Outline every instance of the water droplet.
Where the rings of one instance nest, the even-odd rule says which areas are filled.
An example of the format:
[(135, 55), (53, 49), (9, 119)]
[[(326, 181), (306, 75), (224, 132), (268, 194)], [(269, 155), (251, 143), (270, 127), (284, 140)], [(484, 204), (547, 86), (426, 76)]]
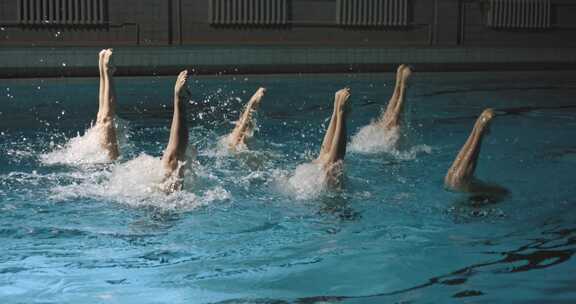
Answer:
[(64, 62), (62, 64), (63, 67), (66, 67), (67, 64)]
[(64, 109), (61, 113), (61, 115), (65, 115), (65, 111)]
[(37, 86), (37, 90), (41, 90), (41, 86)]
[(62, 33), (59, 31), (55, 33), (54, 36), (54, 37), (59, 38), (60, 37)]
[(0, 31), (5, 31), (5, 27), (0, 27)]

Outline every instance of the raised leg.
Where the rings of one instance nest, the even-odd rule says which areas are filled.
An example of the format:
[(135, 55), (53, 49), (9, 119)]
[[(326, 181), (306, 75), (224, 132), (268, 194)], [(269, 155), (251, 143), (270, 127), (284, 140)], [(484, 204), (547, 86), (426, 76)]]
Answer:
[(331, 149), (335, 131), (337, 123), (337, 116), (339, 104), (342, 101), (338, 97), (338, 91), (335, 95), (333, 108), (333, 112), (327, 129), (322, 143), (319, 155), (319, 159), (322, 158), (329, 153), (330, 148)]
[(464, 145), (459, 152), (451, 167), (449, 169), (445, 178), (445, 186), (452, 190), (467, 192), (473, 192), (475, 187), (473, 186), (479, 184), (475, 182), (474, 175), (481, 146), (483, 136), (489, 127), (489, 124), (495, 115), (494, 111), (491, 109), (485, 109), (478, 118), (474, 126), (472, 131)]
[(101, 144), (103, 148), (107, 150), (110, 159), (114, 160), (118, 158), (119, 154), (116, 130), (114, 122), (115, 115), (116, 99), (115, 88), (113, 78), (115, 68), (112, 63), (112, 49), (107, 49), (100, 52), (100, 87), (99, 110), (97, 116), (96, 127), (99, 128), (102, 135)]
[(348, 108), (348, 102), (350, 95), (350, 90), (346, 88), (341, 90), (340, 90), (335, 94), (334, 111), (329, 127), (324, 138), (320, 154), (315, 161), (323, 166), (330, 177), (336, 174), (334, 173), (341, 170), (334, 170), (340, 167), (346, 152), (346, 138), (347, 134), (346, 129), (346, 119)]
[(348, 102), (350, 95), (350, 90), (347, 88), (341, 90), (336, 93), (337, 106), (336, 111), (336, 120), (335, 124), (334, 133), (332, 137), (332, 141), (329, 149), (327, 152), (326, 163), (332, 164), (343, 159), (345, 155), (346, 151), (347, 137), (346, 118), (348, 109)]
[(244, 145), (246, 137), (250, 134), (253, 128), (253, 122), (252, 120), (253, 114), (257, 109), (267, 89), (260, 87), (251, 98), (240, 117), (236, 124), (235, 128), (229, 136), (229, 146), (231, 150), (236, 150), (239, 145)]
[(402, 112), (405, 99), (406, 86), (409, 78), (411, 75), (412, 71), (410, 67), (405, 65), (400, 65), (397, 70), (395, 88), (392, 96), (387, 106), (385, 113), (381, 117), (378, 122), (382, 127), (388, 130), (395, 127), (399, 126), (400, 122), (400, 116)]
[[(104, 75), (105, 73), (103, 64), (104, 62), (104, 55), (107, 51), (107, 49), (104, 49), (99, 52), (98, 65), (99, 63), (99, 112), (97, 113), (100, 113), (100, 108), (102, 108), (102, 106), (104, 98), (104, 94), (105, 82)], [(101, 118), (97, 117), (97, 121)]]
[(169, 140), (162, 159), (162, 164), (164, 168), (166, 178), (173, 178), (168, 186), (166, 190), (170, 192), (182, 189), (183, 184), (182, 179), (184, 173), (182, 163), (185, 161), (186, 151), (188, 143), (188, 129), (186, 115), (186, 100), (189, 95), (189, 91), (186, 87), (188, 72), (185, 70), (178, 75), (174, 89), (174, 108)]

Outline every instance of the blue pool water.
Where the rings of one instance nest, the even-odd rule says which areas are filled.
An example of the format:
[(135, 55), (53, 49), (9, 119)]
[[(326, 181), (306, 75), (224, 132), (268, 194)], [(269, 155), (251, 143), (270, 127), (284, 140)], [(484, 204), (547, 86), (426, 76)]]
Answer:
[[(0, 303), (378, 303), (573, 303), (576, 299), (575, 259), (576, 245), (576, 97), (576, 73), (478, 73), (414, 74), (407, 96), (405, 123), (397, 149), (388, 148), (363, 154), (361, 142), (346, 155), (345, 184), (342, 191), (321, 191), (307, 173), (293, 178), (296, 169), (316, 156), (332, 109), (333, 92), (347, 85), (353, 89), (348, 129), (351, 137), (378, 115), (392, 92), (394, 74), (346, 75), (192, 77), (190, 85), (196, 105), (190, 105), (190, 140), (196, 147), (195, 175), (189, 175), (183, 192), (167, 196), (154, 191), (158, 163), (169, 134), (173, 77), (125, 78), (117, 79), (122, 158), (114, 164), (100, 163), (90, 147), (94, 142), (86, 132), (97, 111), (98, 79), (0, 80)], [(504, 114), (494, 119), (491, 135), (484, 140), (477, 172), (479, 178), (506, 187), (512, 194), (498, 203), (473, 207), (464, 195), (443, 190), (443, 176), (468, 135), (476, 116), (487, 106)], [(243, 105), (259, 85), (269, 88), (257, 117), (258, 129), (247, 152), (230, 156), (217, 145), (221, 137), (229, 132)]]

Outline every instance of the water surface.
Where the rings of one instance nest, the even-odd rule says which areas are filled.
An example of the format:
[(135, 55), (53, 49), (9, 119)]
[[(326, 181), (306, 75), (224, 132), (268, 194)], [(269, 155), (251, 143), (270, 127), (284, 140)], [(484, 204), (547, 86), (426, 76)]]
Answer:
[[(573, 73), (474, 73), (414, 74), (407, 96), (405, 122), (398, 148), (368, 154), (351, 151), (347, 154), (345, 188), (341, 191), (309, 191), (300, 196), (288, 181), (298, 166), (316, 157), (330, 115), (335, 90), (351, 86), (353, 107), (348, 127), (350, 137), (376, 117), (392, 93), (394, 74), (192, 77), (190, 83), (194, 104), (190, 105), (190, 142), (196, 147), (197, 161), (183, 192), (168, 197), (152, 189), (158, 162), (168, 138), (171, 109), (172, 77), (126, 78), (117, 79), (122, 158), (114, 164), (85, 162), (62, 147), (89, 128), (97, 110), (98, 79), (0, 80), (0, 298), (2, 303), (245, 303), (318, 302), (371, 303), (458, 303), (467, 298), (476, 303), (570, 303), (576, 300), (575, 270), (576, 230), (574, 173), (576, 168), (576, 82)], [(492, 134), (484, 140), (477, 172), (479, 178), (506, 187), (512, 194), (498, 203), (472, 207), (466, 196), (443, 190), (443, 177), (483, 108), (492, 106), (502, 114), (493, 121)], [(269, 88), (257, 118), (258, 129), (250, 145), (251, 151), (236, 156), (221, 152), (217, 141), (230, 131), (244, 104), (259, 85)], [(303, 175), (300, 186), (312, 182)], [(92, 143), (86, 136), (75, 139)]]

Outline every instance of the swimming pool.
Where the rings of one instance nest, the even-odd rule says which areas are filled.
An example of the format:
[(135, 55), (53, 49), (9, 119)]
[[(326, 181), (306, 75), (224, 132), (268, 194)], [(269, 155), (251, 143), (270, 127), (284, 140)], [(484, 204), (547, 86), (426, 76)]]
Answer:
[[(117, 79), (122, 158), (115, 164), (87, 164), (80, 158), (88, 152), (66, 150), (65, 144), (84, 133), (97, 113), (98, 79), (0, 80), (0, 298), (2, 303), (281, 303), (285, 302), (404, 303), (459, 303), (467, 297), (477, 303), (569, 303), (576, 300), (575, 278), (576, 227), (574, 174), (576, 167), (576, 73), (415, 73), (409, 88), (405, 116), (406, 126), (398, 148), (376, 153), (347, 153), (345, 188), (340, 192), (295, 191), (288, 180), (298, 166), (316, 156), (331, 112), (334, 91), (348, 85), (352, 91), (348, 130), (350, 137), (377, 116), (392, 94), (394, 74), (193, 77), (189, 82), (196, 105), (190, 106), (190, 140), (197, 148), (196, 176), (189, 176), (183, 192), (168, 196), (157, 193), (147, 185), (168, 138), (173, 77), (123, 78)], [(500, 203), (477, 207), (470, 206), (464, 195), (444, 191), (442, 184), (446, 171), (465, 140), (478, 114), (488, 105), (503, 114), (493, 120), (491, 135), (484, 139), (476, 176), (505, 187), (512, 193)], [(259, 85), (269, 88), (257, 117), (258, 129), (251, 143), (251, 151), (236, 156), (223, 153), (217, 144), (220, 137), (229, 132), (243, 105)]]

